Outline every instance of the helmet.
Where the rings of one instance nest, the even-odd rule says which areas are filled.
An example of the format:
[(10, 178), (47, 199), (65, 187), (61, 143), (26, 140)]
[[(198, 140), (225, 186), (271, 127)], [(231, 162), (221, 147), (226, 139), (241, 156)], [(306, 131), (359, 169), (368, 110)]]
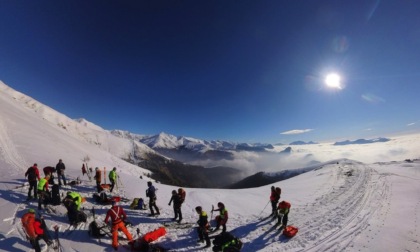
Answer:
[(30, 213), (35, 213), (35, 210), (32, 208), (31, 208), (27, 211)]
[(217, 204), (219, 208), (223, 208), (224, 206), (225, 205), (221, 202), (217, 202), (219, 203)]
[(100, 168), (96, 167), (95, 170), (98, 170)]
[(33, 166), (37, 166), (37, 162), (36, 164), (35, 162)]
[(148, 186), (151, 186), (152, 184), (151, 180), (150, 182), (149, 180), (147, 183)]
[(177, 192), (178, 191), (174, 190), (173, 189), (172, 194), (176, 194)]
[(202, 211), (202, 207), (200, 206), (198, 206), (194, 209), (198, 212), (201, 212)]
[(113, 169), (114, 171), (118, 169), (116, 168), (115, 166)]

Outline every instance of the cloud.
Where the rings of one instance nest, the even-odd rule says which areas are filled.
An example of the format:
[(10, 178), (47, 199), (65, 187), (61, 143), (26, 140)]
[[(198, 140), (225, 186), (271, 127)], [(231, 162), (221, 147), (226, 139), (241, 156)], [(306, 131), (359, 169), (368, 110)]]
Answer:
[(301, 130), (292, 130), (279, 133), (285, 135), (289, 135), (302, 134), (308, 132), (313, 131), (313, 129), (305, 129)]
[(412, 126), (416, 124), (417, 123), (412, 122), (414, 123), (410, 123), (406, 125), (408, 126)]

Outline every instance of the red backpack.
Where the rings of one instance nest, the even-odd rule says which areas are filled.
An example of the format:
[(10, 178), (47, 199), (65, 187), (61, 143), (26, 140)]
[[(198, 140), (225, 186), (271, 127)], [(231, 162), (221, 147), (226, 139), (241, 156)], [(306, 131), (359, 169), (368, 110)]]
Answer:
[(285, 227), (283, 231), (283, 235), (284, 235), (289, 238), (293, 237), (297, 234), (298, 230), (298, 228), (290, 225), (286, 227)]
[(291, 204), (289, 202), (285, 201), (281, 201), (278, 206), (279, 209), (289, 209), (291, 208)]
[(148, 243), (152, 242), (165, 235), (166, 233), (166, 229), (163, 227), (161, 227), (159, 228), (147, 233), (143, 236), (143, 240)]

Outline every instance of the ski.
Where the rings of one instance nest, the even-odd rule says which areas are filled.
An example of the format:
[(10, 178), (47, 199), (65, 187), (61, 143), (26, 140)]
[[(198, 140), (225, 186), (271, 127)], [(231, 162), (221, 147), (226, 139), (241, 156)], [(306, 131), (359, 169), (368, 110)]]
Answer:
[(196, 223), (185, 223), (169, 222), (164, 222), (163, 224), (166, 228), (173, 229), (184, 229), (193, 228), (195, 224)]

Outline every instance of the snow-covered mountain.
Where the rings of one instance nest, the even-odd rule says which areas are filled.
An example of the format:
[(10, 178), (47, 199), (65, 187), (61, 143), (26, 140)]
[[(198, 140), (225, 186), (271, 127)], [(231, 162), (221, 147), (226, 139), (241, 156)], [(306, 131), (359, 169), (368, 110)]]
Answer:
[[(211, 251), (198, 242), (194, 223), (199, 219), (193, 208), (201, 205), (212, 219), (219, 213), (211, 213), (212, 206), (223, 201), (229, 212), (227, 230), (244, 242), (242, 252), (303, 251), (418, 251), (420, 232), (419, 216), (420, 210), (420, 164), (419, 160), (420, 134), (397, 136), (388, 141), (369, 144), (336, 146), (330, 143), (292, 147), (294, 151), (284, 155), (276, 155), (285, 148), (279, 145), (268, 151), (273, 153), (271, 162), (276, 164), (271, 172), (263, 176), (278, 176), (282, 171), (281, 166), (288, 167), (290, 171), (301, 174), (281, 182), (255, 188), (241, 189), (218, 189), (186, 188), (187, 197), (182, 209), (185, 223), (192, 223), (192, 228), (167, 227), (167, 234), (154, 243), (178, 252), (189, 251)], [(132, 138), (143, 139), (123, 132), (118, 136), (84, 120), (74, 120), (0, 83), (0, 205), (2, 209), (0, 216), (0, 251), (30, 251), (31, 247), (20, 227), (20, 219), (29, 208), (37, 208), (37, 202), (25, 202), (28, 188), (24, 175), (26, 168), (36, 162), (40, 168), (55, 164), (61, 157), (66, 165), (66, 175), (70, 182), (80, 178), (81, 184), (73, 186), (63, 186), (60, 192), (77, 191), (87, 200), (81, 205), (85, 210), (96, 209), (96, 221), (102, 225), (109, 206), (100, 205), (93, 200), (95, 182), (82, 175), (81, 163), (88, 158), (89, 166), (105, 168), (117, 167), (120, 181), (113, 194), (123, 196), (131, 200), (136, 197), (145, 197), (149, 171), (125, 161), (122, 157), (133, 155), (133, 144), (142, 153), (156, 153), (150, 147)], [(64, 251), (111, 251), (111, 238), (107, 236), (99, 240), (88, 236), (88, 224), (94, 220), (94, 216), (88, 216), (87, 223), (71, 231), (63, 206), (54, 206), (55, 212), (42, 211), (48, 227), (57, 226), (59, 239)], [(134, 210), (129, 209), (130, 202), (119, 203), (125, 210), (132, 224), (128, 229), (136, 239), (170, 221), (173, 216), (173, 207), (168, 205), (172, 192), (176, 187), (155, 182), (158, 196), (157, 203), (162, 214), (157, 217), (148, 217), (148, 211)], [(288, 224), (299, 227), (298, 235), (290, 239), (283, 237), (274, 225), (276, 220), (266, 218), (271, 212), (268, 200), (271, 186), (282, 187), (281, 199), (291, 202)], [(243, 151), (234, 153), (232, 162), (241, 161), (243, 167), (248, 166), (251, 160), (261, 160), (266, 153)], [(327, 160), (316, 165), (304, 166), (298, 160), (313, 155), (319, 160)], [(41, 241), (42, 250), (47, 251), (45, 243)], [(127, 243), (123, 238), (119, 238), (121, 243)], [(118, 251), (128, 251), (123, 246)], [(295, 166), (303, 167), (296, 171)]]

